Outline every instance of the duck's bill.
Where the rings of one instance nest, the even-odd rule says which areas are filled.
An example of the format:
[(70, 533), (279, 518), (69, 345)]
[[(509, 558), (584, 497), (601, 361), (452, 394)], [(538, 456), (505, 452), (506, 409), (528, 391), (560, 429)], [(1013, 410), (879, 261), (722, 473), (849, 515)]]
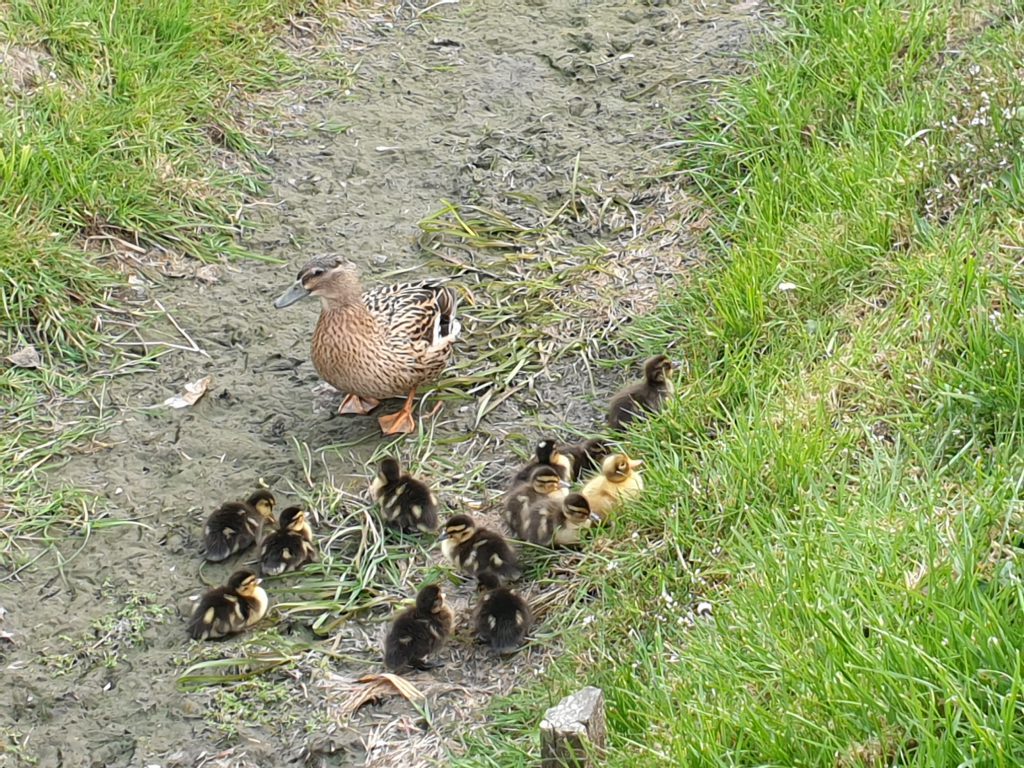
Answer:
[(636, 460), (630, 460), (629, 465), (631, 469), (636, 469), (643, 466), (644, 462), (641, 458)]
[(597, 524), (601, 524), (604, 520), (596, 513), (591, 513), (588, 518), (593, 522)]
[(297, 282), (274, 301), (275, 308), (285, 308), (309, 296), (309, 291), (303, 287), (301, 283)]

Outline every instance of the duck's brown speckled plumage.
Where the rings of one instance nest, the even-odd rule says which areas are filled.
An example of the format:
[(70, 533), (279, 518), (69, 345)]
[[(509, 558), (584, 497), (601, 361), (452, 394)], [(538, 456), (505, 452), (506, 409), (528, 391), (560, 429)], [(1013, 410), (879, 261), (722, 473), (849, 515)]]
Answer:
[(361, 293), (357, 300), (338, 303), (325, 301), (312, 338), (312, 360), (320, 376), (331, 385), (344, 392), (377, 399), (406, 396), (409, 391), (439, 376), (448, 362), (454, 338), (451, 333), (456, 303), (455, 294), (439, 280), (425, 280), (421, 282), (382, 286)]
[(303, 266), (293, 287), (274, 302), (277, 307), (285, 307), (307, 296), (321, 298), (322, 310), (312, 339), (312, 360), (321, 378), (346, 394), (339, 413), (369, 413), (382, 399), (406, 396), (406, 402), (399, 413), (380, 417), (381, 428), (388, 434), (415, 431), (412, 402), (418, 387), (437, 378), (446, 366), (461, 328), (456, 316), (457, 295), (441, 281), (434, 279), (378, 287), (363, 292), (355, 268), (332, 255), (313, 258)]

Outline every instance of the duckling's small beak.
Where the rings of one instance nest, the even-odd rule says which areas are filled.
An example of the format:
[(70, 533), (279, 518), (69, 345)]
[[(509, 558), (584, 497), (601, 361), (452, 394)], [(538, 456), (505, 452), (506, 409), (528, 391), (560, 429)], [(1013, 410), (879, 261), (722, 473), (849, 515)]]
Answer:
[(309, 296), (309, 291), (299, 282), (297, 282), (274, 301), (274, 306), (279, 309), (287, 307), (295, 303), (300, 300)]
[(571, 484), (569, 482), (565, 481), (561, 481), (560, 483), (560, 487), (564, 489), (568, 489), (571, 488)]
[(447, 531), (442, 531), (437, 540), (439, 541), (443, 541), (449, 538), (449, 535)]
[(258, 586), (262, 585), (263, 581), (263, 579), (261, 578), (257, 578), (255, 581), (255, 585)]
[(588, 518), (593, 522), (599, 524), (603, 522), (602, 518), (596, 513), (591, 512)]
[(629, 465), (631, 469), (636, 469), (640, 467), (644, 464), (644, 460), (630, 460)]

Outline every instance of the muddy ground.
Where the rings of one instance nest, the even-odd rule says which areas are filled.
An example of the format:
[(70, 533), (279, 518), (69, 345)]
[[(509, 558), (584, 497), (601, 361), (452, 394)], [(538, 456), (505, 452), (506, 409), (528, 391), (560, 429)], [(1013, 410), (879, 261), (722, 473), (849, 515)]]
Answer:
[[(54, 473), (53, 479), (97, 492), (96, 518), (127, 523), (72, 540), (0, 582), (0, 701), (0, 730), (11, 735), (0, 763), (52, 766), (331, 765), (429, 765), (459, 745), (450, 735), (485, 723), (483, 709), (490, 697), (542, 672), (549, 648), (557, 644), (557, 622), (543, 621), (529, 650), (497, 665), (471, 643), (465, 625), (447, 652), (448, 667), (408, 678), (427, 695), (430, 719), (400, 699), (345, 715), (344, 703), (358, 675), (379, 671), (379, 635), (392, 606), (438, 569), (430, 541), (379, 540), (363, 499), (371, 461), (390, 449), (435, 481), (448, 505), (493, 516), (488, 506), (537, 436), (550, 433), (566, 439), (595, 430), (606, 397), (629, 375), (638, 355), (620, 331), (700, 255), (693, 246), (704, 216), (668, 174), (686, 114), (707, 93), (709, 80), (731, 71), (757, 22), (757, 3), (545, 0), (477, 1), (383, 7), (352, 21), (342, 45), (358, 79), (347, 98), (324, 102), (306, 95), (283, 105), (303, 137), (275, 141), (270, 194), (245, 210), (247, 246), (283, 265), (244, 262), (201, 270), (167, 253), (134, 254), (133, 300), (162, 303), (176, 323), (158, 322), (140, 331), (144, 340), (170, 340), (180, 347), (163, 356), (158, 370), (111, 378), (96, 396), (112, 419), (109, 431)], [(367, 283), (403, 272), (450, 275), (464, 292), (464, 339), (455, 365), (417, 412), (438, 411), (415, 436), (384, 446), (374, 418), (336, 416), (337, 395), (322, 389), (307, 356), (317, 308), (311, 301), (279, 312), (270, 305), (310, 255), (338, 251), (362, 266)], [(184, 619), (204, 585), (220, 583), (236, 563), (205, 567), (198, 556), (202, 519), (220, 501), (243, 496), (261, 481), (274, 490), (282, 504), (301, 500), (316, 510), (326, 561), (306, 574), (269, 583), (272, 601), (282, 607), (251, 637), (203, 647), (185, 641)], [(255, 657), (282, 663), (247, 681), (185, 690), (178, 679), (196, 661)], [(540, 560), (528, 591), (543, 611), (572, 599), (566, 558)], [(159, 404), (204, 375), (213, 377), (209, 392), (195, 406), (177, 412)], [(451, 590), (464, 617), (470, 591), (453, 583)]]

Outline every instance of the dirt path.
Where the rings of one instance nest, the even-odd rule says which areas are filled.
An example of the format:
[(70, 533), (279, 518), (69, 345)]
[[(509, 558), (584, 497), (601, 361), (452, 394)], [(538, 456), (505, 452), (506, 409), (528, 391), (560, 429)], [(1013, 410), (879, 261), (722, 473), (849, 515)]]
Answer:
[[(251, 262), (219, 268), (214, 281), (138, 279), (138, 290), (160, 301), (204, 353), (172, 352), (155, 372), (113, 379), (99, 397), (116, 419), (101, 445), (72, 459), (54, 479), (96, 490), (105, 519), (130, 522), (67, 544), (0, 584), (0, 627), (11, 639), (0, 641), (0, 699), (14, 703), (0, 714), (0, 730), (13, 734), (0, 766), (35, 757), (42, 766), (237, 765), (420, 765), (442, 756), (452, 727), (478, 721), (489, 697), (541, 671), (554, 632), (498, 670), (460, 634), (447, 669), (410, 678), (428, 694), (434, 728), (401, 701), (364, 709), (350, 720), (338, 714), (354, 676), (379, 668), (378, 635), (390, 606), (435, 568), (436, 554), (391, 540), (370, 547), (354, 532), (368, 524), (360, 493), (382, 448), (374, 418), (344, 419), (334, 414), (337, 395), (313, 392), (319, 381), (307, 357), (317, 307), (310, 302), (278, 313), (270, 305), (308, 255), (336, 251), (363, 265), (367, 281), (394, 270), (451, 274), (466, 290), (465, 337), (457, 365), (425, 405), (444, 404), (422, 433), (392, 448), (438, 482), (451, 505), (482, 510), (538, 435), (551, 430), (564, 437), (592, 430), (605, 397), (627, 376), (635, 354), (617, 336), (620, 327), (652, 304), (661, 285), (694, 258), (693, 233), (702, 216), (672, 182), (644, 176), (673, 162), (673, 120), (698, 98), (706, 79), (730, 71), (753, 26), (754, 4), (538, 0), (442, 3), (425, 13), (405, 3), (356, 28), (346, 45), (359, 77), (348, 100), (291, 105), (308, 130), (303, 140), (279, 140), (270, 162), (274, 179), (268, 202), (246, 212), (264, 227), (248, 240), (252, 249), (287, 263), (282, 267)], [(199, 647), (185, 641), (184, 620), (203, 584), (220, 582), (233, 566), (199, 568), (200, 522), (216, 503), (245, 495), (261, 478), (285, 502), (300, 498), (317, 511), (320, 535), (331, 537), (325, 563), (301, 577), (269, 584), (279, 621), (245, 640)], [(177, 678), (196, 661), (256, 657), (281, 666), (245, 682), (185, 692)], [(194, 407), (181, 412), (155, 407), (190, 381), (212, 375), (212, 390)], [(548, 562), (532, 596), (556, 604)], [(330, 624), (344, 603), (353, 619)], [(178, 332), (168, 326), (150, 330), (153, 338)], [(454, 589), (464, 609), (469, 593)]]

